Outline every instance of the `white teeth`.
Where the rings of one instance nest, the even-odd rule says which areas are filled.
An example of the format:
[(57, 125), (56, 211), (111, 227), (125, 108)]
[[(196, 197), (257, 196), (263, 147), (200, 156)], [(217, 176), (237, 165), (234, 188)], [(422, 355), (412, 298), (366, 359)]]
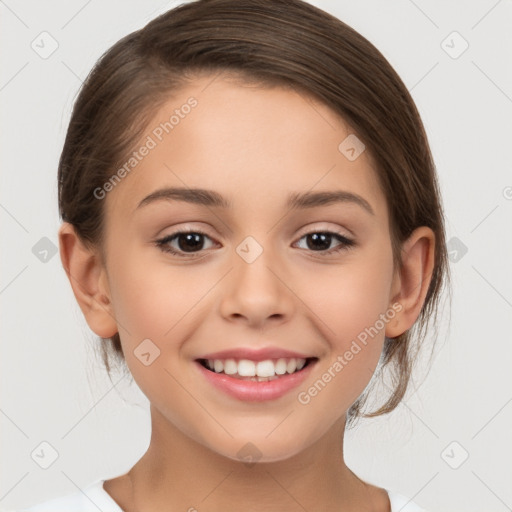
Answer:
[(256, 368), (256, 374), (260, 377), (270, 377), (275, 375), (275, 368), (274, 363), (270, 360), (264, 360), (266, 361), (261, 361), (257, 363)]
[(238, 370), (238, 366), (235, 360), (231, 359), (229, 359), (224, 362), (224, 373), (231, 375), (236, 374)]
[(289, 360), (287, 364), (287, 372), (289, 373), (293, 373), (297, 368), (297, 362), (295, 358), (293, 358)]
[(245, 359), (238, 360), (230, 359), (223, 360), (215, 359), (208, 359), (206, 363), (207, 367), (217, 373), (223, 373), (240, 377), (252, 378), (249, 380), (262, 381), (273, 380), (279, 376), (287, 373), (290, 374), (300, 370), (306, 365), (306, 359), (302, 358), (291, 358), (289, 359), (281, 358), (277, 360), (265, 360), (256, 362)]
[(238, 362), (238, 372), (237, 372), (240, 376), (247, 377), (252, 377), (256, 375), (256, 366), (254, 362), (249, 360), (245, 360), (243, 359)]
[(276, 364), (275, 365), (275, 374), (278, 375), (282, 375), (286, 373), (287, 368), (287, 364), (286, 360), (281, 358), (282, 359), (277, 360)]

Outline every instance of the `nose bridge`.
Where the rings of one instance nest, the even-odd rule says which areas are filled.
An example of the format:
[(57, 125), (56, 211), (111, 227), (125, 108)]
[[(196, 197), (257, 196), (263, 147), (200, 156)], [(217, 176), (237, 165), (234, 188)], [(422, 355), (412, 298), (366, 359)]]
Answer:
[(270, 245), (271, 237), (258, 236), (263, 243), (259, 242), (255, 236), (248, 236), (236, 246), (233, 261), (233, 271), (231, 279), (231, 284), (225, 292), (222, 302), (222, 314), (226, 317), (245, 317), (250, 323), (260, 323), (271, 317), (285, 318), (291, 314), (293, 302), (289, 290), (281, 281), (279, 274), (280, 263), (275, 250)]
[(261, 243), (253, 236), (248, 236), (238, 244), (235, 250), (237, 257), (234, 262), (235, 266), (235, 272), (238, 288), (245, 286), (249, 288), (245, 291), (248, 293), (256, 292), (268, 294), (273, 294), (280, 293), (279, 281), (270, 269), (278, 267), (279, 263), (277, 260), (275, 249), (271, 247), (271, 237), (264, 237), (260, 235), (258, 238), (263, 242)]

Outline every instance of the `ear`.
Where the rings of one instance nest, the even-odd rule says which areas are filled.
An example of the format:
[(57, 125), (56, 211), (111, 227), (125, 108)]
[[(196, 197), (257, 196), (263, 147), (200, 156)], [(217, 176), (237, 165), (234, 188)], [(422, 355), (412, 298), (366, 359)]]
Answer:
[(66, 222), (59, 228), (59, 237), (60, 255), (63, 267), (66, 272), (75, 296), (89, 326), (97, 335), (103, 338), (109, 338), (118, 332), (117, 325), (114, 317), (106, 271), (103, 265), (98, 251), (87, 248), (76, 234), (74, 226)]
[(397, 269), (394, 277), (390, 296), (391, 304), (398, 303), (401, 307), (397, 313), (393, 321), (387, 324), (385, 335), (389, 338), (394, 338), (400, 335), (413, 326), (421, 311), (430, 284), (434, 266), (435, 244), (435, 235), (430, 228), (423, 226), (416, 229), (404, 243), (402, 249), (402, 258), (403, 264), (401, 269)]

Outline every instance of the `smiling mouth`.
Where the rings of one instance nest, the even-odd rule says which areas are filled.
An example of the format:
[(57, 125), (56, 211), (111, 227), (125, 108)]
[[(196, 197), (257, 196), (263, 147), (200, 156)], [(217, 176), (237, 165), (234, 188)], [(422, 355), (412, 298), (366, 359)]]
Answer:
[(254, 361), (247, 359), (198, 359), (197, 361), (205, 368), (213, 373), (223, 374), (235, 379), (242, 380), (247, 380), (257, 382), (266, 382), (279, 379), (292, 374), (298, 373), (319, 359), (315, 357), (309, 358), (289, 358), (269, 359), (261, 361)]

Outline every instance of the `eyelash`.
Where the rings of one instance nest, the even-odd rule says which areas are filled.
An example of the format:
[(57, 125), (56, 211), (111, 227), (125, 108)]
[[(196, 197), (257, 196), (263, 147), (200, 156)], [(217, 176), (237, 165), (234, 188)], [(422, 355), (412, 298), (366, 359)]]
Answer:
[[(191, 229), (189, 230), (180, 230), (165, 236), (165, 237), (154, 242), (157, 247), (164, 252), (185, 258), (194, 258), (204, 250), (202, 249), (196, 252), (188, 253), (181, 252), (169, 246), (169, 243), (180, 235), (194, 233), (210, 238), (207, 234), (200, 230), (196, 229)], [(311, 250), (311, 252), (320, 253), (322, 257), (324, 256), (338, 253), (342, 251), (347, 250), (356, 245), (355, 241), (335, 232), (326, 230), (316, 230), (304, 234), (298, 239), (300, 240), (308, 235), (317, 234), (326, 234), (334, 236), (341, 244), (334, 248), (324, 251), (315, 251)]]

